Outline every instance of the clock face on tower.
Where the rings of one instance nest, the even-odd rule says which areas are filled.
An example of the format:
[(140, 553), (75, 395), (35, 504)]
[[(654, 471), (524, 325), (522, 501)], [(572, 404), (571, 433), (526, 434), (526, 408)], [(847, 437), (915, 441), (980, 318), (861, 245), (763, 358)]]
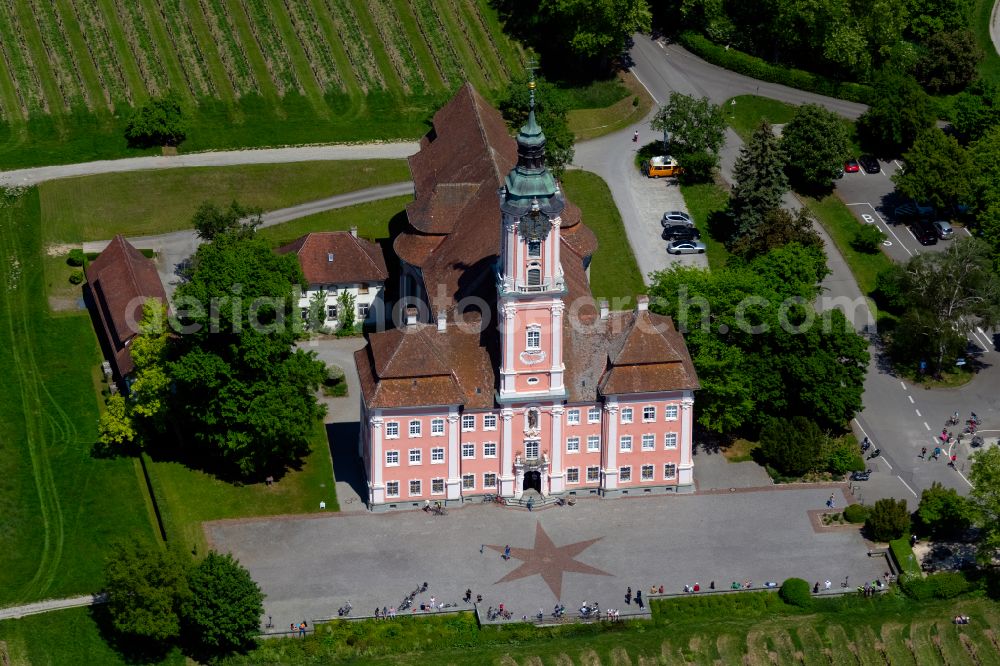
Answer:
[(544, 240), (548, 233), (551, 226), (547, 217), (539, 211), (535, 210), (521, 218), (519, 224), (519, 231), (522, 238), (529, 241), (539, 241)]

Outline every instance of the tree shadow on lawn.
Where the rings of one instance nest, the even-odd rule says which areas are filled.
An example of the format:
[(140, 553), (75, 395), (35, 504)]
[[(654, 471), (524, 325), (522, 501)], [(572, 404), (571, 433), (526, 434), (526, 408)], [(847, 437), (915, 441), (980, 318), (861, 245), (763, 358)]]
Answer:
[(325, 425), (330, 453), (332, 460), (334, 479), (340, 482), (347, 483), (364, 503), (368, 498), (368, 492), (362, 459), (358, 454), (359, 422), (351, 422), (329, 423)]
[(110, 648), (119, 654), (124, 662), (128, 664), (156, 664), (160, 663), (177, 648), (169, 643), (150, 640), (126, 635), (116, 631), (112, 623), (110, 612), (106, 604), (97, 604), (89, 607), (89, 614), (91, 619), (95, 624), (102, 639)]

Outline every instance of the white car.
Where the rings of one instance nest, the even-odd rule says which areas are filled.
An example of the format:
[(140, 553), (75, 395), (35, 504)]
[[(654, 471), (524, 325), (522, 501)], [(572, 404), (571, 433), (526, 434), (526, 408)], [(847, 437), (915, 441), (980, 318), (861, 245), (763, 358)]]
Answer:
[(661, 226), (665, 227), (679, 225), (684, 225), (690, 227), (694, 227), (694, 222), (688, 213), (681, 211), (668, 211), (663, 214), (661, 221)]
[(939, 220), (932, 223), (939, 238), (943, 240), (951, 239), (954, 234), (953, 228), (948, 221)]
[(706, 249), (705, 244), (700, 241), (694, 240), (680, 240), (669, 243), (666, 251), (670, 254), (689, 254), (693, 253), (700, 254), (705, 253)]

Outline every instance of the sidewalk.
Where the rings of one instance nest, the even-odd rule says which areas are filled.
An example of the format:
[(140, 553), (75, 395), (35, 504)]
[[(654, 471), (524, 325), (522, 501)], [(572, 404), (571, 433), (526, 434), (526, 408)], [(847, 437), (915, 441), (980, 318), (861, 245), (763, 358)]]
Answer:
[(90, 606), (107, 602), (107, 594), (101, 593), (64, 599), (47, 600), (19, 606), (0, 608), (0, 620), (17, 619), (22, 617), (71, 608)]

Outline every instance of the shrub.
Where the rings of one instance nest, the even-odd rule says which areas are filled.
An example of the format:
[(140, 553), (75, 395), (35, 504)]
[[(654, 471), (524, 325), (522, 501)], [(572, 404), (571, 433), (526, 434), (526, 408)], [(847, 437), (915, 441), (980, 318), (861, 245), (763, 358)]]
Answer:
[(80, 270), (76, 270), (71, 273), (69, 277), (69, 282), (74, 285), (82, 284), (84, 280), (84, 273)]
[(759, 454), (782, 475), (800, 476), (814, 468), (827, 438), (814, 422), (802, 417), (795, 417), (789, 420), (773, 418), (761, 429)]
[(85, 263), (86, 257), (82, 249), (75, 248), (70, 251), (66, 261), (67, 264), (72, 267), (82, 267)]
[(873, 225), (866, 224), (859, 229), (854, 235), (850, 243), (853, 249), (859, 252), (870, 254), (875, 254), (879, 252), (883, 242), (886, 238), (885, 234)]
[(809, 583), (801, 578), (790, 578), (784, 581), (779, 591), (780, 597), (788, 604), (802, 608), (809, 608), (812, 604), (812, 600)]
[(859, 455), (857, 446), (849, 439), (845, 439), (831, 440), (825, 448), (824, 452), (826, 469), (836, 475), (842, 475), (852, 471), (861, 471), (865, 469), (864, 459)]
[(965, 497), (961, 496), (952, 488), (945, 488), (938, 482), (934, 482), (931, 487), (923, 490), (920, 501), (915, 517), (921, 528), (921, 534), (927, 533), (937, 537), (951, 537), (959, 535), (969, 527), (972, 521), (972, 508), (969, 502)]
[(693, 184), (711, 182), (714, 170), (718, 162), (718, 156), (704, 151), (698, 151), (696, 152), (679, 154), (677, 158), (680, 165), (683, 169), (680, 179), (684, 184)]
[(910, 517), (905, 501), (888, 498), (877, 500), (866, 520), (865, 527), (872, 539), (876, 541), (888, 541), (899, 538), (908, 528), (910, 524)]
[(843, 513), (844, 517), (848, 522), (858, 524), (866, 522), (869, 512), (869, 508), (864, 505), (855, 503), (846, 507)]
[(942, 572), (923, 577), (911, 574), (903, 576), (900, 581), (903, 590), (907, 595), (916, 600), (921, 601), (932, 599), (951, 599), (969, 591), (971, 585), (961, 573), (955, 572)]
[(180, 101), (176, 95), (169, 94), (163, 97), (151, 99), (134, 111), (125, 129), (125, 136), (130, 146), (139, 147), (168, 146), (178, 146), (186, 137), (187, 127)]

